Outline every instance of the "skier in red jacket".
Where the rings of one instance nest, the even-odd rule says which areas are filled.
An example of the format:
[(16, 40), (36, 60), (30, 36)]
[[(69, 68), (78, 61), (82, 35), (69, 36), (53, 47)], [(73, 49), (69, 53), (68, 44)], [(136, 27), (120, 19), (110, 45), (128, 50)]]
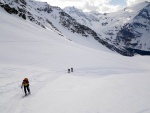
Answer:
[(30, 94), (30, 91), (28, 78), (25, 78), (22, 83), (21, 89), (24, 85), (24, 88), (25, 96), (27, 96), (27, 91), (25, 90), (28, 90), (28, 94)]

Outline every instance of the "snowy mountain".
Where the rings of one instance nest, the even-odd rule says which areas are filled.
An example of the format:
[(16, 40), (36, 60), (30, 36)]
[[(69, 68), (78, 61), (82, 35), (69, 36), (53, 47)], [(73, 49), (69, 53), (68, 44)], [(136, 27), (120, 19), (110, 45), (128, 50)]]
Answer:
[[(31, 2), (20, 0), (12, 4), (9, 0), (6, 0), (12, 5), (11, 7), (3, 1), (1, 0), (0, 15), (0, 113), (150, 113), (150, 107), (150, 60), (149, 56), (143, 56), (137, 55), (134, 57), (126, 57), (115, 53), (99, 43), (89, 35), (89, 37), (84, 37), (77, 33), (67, 32), (70, 31), (59, 22), (59, 18), (55, 18), (54, 14), (58, 14), (59, 10), (54, 10), (60, 8), (53, 7), (53, 16), (46, 14), (52, 13), (50, 9), (45, 9), (46, 3), (36, 2)], [(21, 85), (24, 78), (28, 78), (29, 79), (31, 94), (25, 97), (24, 89), (21, 89)], [(68, 73), (67, 70), (71, 68), (72, 66), (75, 72)], [(27, 3), (30, 4), (37, 4), (32, 7), (23, 5)], [(52, 24), (44, 20), (48, 19)], [(35, 7), (41, 8), (38, 11)]]
[[(118, 47), (118, 46), (110, 42), (109, 42), (100, 35), (90, 28), (76, 21), (76, 19), (75, 19), (66, 13), (61, 9), (59, 7), (55, 7), (51, 6), (48, 4), (43, 2), (39, 2), (30, 0), (2, 0), (0, 3), (1, 8), (2, 8), (10, 14), (12, 14), (18, 16), (27, 21), (33, 22), (33, 23), (38, 25), (42, 27), (42, 28), (49, 29), (54, 32), (62, 36), (64, 36), (68, 38), (70, 40), (83, 44), (87, 46), (99, 48), (103, 46), (101, 45), (107, 46), (102, 48), (106, 48), (106, 47), (114, 51), (116, 51), (124, 55), (129, 56), (133, 56), (133, 53), (129, 51), (122, 47)], [(89, 14), (87, 15), (91, 18), (87, 21), (93, 21), (97, 22), (99, 20), (95, 17), (100, 14), (96, 13), (93, 13), (95, 14)], [(78, 38), (83, 40), (85, 40), (81, 42)], [(83, 16), (85, 15), (80, 14)]]
[(150, 18), (149, 20), (150, 8), (150, 3), (148, 2), (144, 2), (140, 3), (130, 7), (127, 7), (117, 12), (106, 14), (98, 14), (93, 13), (93, 15), (96, 19), (96, 21), (92, 19), (89, 15), (89, 13), (82, 12), (81, 9), (79, 12), (77, 9), (73, 8), (65, 8), (64, 10), (73, 17), (80, 23), (86, 25), (95, 31), (99, 34), (100, 34), (103, 39), (104, 40), (112, 44), (117, 45), (117, 47), (124, 48), (133, 52), (134, 53), (143, 54), (150, 54), (150, 41), (149, 34), (150, 34), (149, 30), (150, 28), (149, 24)]
[[(31, 0), (1, 0), (0, 5), (4, 10), (10, 14), (16, 15), (16, 16), (20, 17), (26, 21), (29, 21), (40, 26), (45, 29), (48, 29), (70, 40), (81, 44), (87, 46), (94, 48), (101, 48), (103, 45), (111, 50), (127, 56), (132, 56), (136, 53), (144, 55), (145, 54), (150, 54), (150, 46), (149, 31), (150, 27), (149, 22), (150, 2), (143, 2), (131, 7), (127, 7), (117, 12), (112, 13), (108, 14), (101, 14), (97, 12), (92, 12), (86, 13), (81, 10), (77, 9), (74, 7), (68, 7), (63, 10), (58, 7), (51, 6), (45, 2), (39, 2)], [(85, 41), (81, 42), (80, 38)], [(97, 46), (100, 42), (99, 47)]]
[(76, 19), (76, 21), (86, 26), (90, 26), (89, 27), (93, 25), (92, 22), (99, 22), (101, 17), (103, 14), (101, 14), (97, 12), (84, 12), (81, 10), (74, 7), (65, 7), (63, 10), (74, 18)]

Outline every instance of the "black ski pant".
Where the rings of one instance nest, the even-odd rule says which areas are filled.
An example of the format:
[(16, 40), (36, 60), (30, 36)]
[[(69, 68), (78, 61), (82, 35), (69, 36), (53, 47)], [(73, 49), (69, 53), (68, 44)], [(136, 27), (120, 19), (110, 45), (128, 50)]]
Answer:
[(27, 89), (29, 94), (30, 93), (30, 89), (28, 84), (27, 86), (24, 86), (24, 91), (26, 95), (27, 93)]

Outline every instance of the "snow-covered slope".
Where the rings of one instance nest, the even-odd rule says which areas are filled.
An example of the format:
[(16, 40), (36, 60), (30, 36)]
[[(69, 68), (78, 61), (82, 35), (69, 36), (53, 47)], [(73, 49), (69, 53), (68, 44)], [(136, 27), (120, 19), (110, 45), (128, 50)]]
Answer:
[[(99, 50), (68, 40), (69, 37), (63, 37), (56, 32), (50, 29), (44, 29), (30, 21), (20, 18), (14, 14), (10, 15), (0, 7), (0, 113), (143, 113), (150, 113), (150, 92), (149, 88), (150, 84), (150, 58), (145, 56), (126, 57), (109, 52), (106, 48), (105, 53), (103, 48)], [(28, 97), (22, 98), (24, 94), (23, 90), (20, 87), (22, 81), (25, 77), (29, 78), (31, 93)], [(75, 71), (72, 73), (67, 73), (67, 69), (73, 67)], [(81, 41), (85, 40), (79, 39)]]
[[(119, 11), (113, 13), (105, 14), (97, 14), (97, 17), (94, 12), (93, 14), (97, 21), (93, 20), (88, 14), (90, 13), (85, 13), (81, 11), (79, 12), (77, 9), (73, 8), (65, 8), (64, 10), (78, 21), (79, 23), (84, 24), (91, 28), (95, 31), (100, 34), (103, 39), (107, 42), (117, 45), (119, 47), (123, 47), (127, 48), (140, 50), (142, 52), (146, 51), (150, 51), (150, 42), (149, 33), (150, 35), (149, 28), (150, 30), (149, 21), (149, 12), (150, 14), (149, 7), (150, 3), (148, 2), (143, 2), (141, 3), (140, 3), (130, 7), (127, 7)], [(145, 52), (145, 54), (150, 54), (150, 52)], [(138, 51), (134, 51), (132, 52), (139, 53)]]
[[(25, 20), (28, 21), (30, 21), (46, 29), (49, 29), (57, 33), (62, 36), (71, 37), (70, 40), (76, 41), (79, 43), (83, 43), (83, 41), (78, 42), (78, 38), (84, 40), (84, 44), (87, 46), (94, 47), (94, 48), (98, 47), (99, 48), (103, 46), (97, 42), (94, 38), (97, 38), (98, 36), (94, 31), (89, 28), (85, 26), (81, 25), (74, 20), (76, 19), (74, 19), (67, 14), (61, 9), (59, 7), (55, 7), (51, 6), (48, 4), (43, 2), (39, 2), (30, 0), (5, 0), (2, 2), (0, 2), (0, 6), (6, 11), (11, 14), (21, 17)], [(86, 41), (87, 43), (87, 44), (85, 43)], [(105, 48), (107, 47), (102, 47)], [(89, 38), (86, 38), (87, 37)]]
[[(54, 7), (44, 2), (39, 2), (31, 0), (3, 0), (3, 2), (0, 2), (0, 6), (7, 12), (10, 14), (21, 17), (23, 19), (27, 21), (30, 21), (42, 27), (42, 28), (49, 29), (63, 37), (64, 36), (68, 37), (69, 40), (94, 48), (105, 48), (107, 51), (106, 47), (109, 48), (111, 50), (116, 51), (124, 55), (131, 56), (133, 56), (133, 53), (127, 50), (122, 47), (118, 47), (118, 46), (106, 40), (99, 34), (90, 28), (84, 25), (79, 23), (73, 18), (58, 7)], [(93, 15), (89, 14), (89, 15), (91, 18), (91, 20), (95, 20)], [(97, 15), (97, 13), (93, 13), (96, 15)], [(102, 47), (103, 44), (105, 47)]]

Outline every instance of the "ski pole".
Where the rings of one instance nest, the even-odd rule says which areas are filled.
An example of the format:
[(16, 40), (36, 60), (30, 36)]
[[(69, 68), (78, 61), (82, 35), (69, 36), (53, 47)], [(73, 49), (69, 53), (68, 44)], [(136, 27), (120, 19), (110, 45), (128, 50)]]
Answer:
[(21, 86), (22, 91), (24, 94), (22, 84)]

